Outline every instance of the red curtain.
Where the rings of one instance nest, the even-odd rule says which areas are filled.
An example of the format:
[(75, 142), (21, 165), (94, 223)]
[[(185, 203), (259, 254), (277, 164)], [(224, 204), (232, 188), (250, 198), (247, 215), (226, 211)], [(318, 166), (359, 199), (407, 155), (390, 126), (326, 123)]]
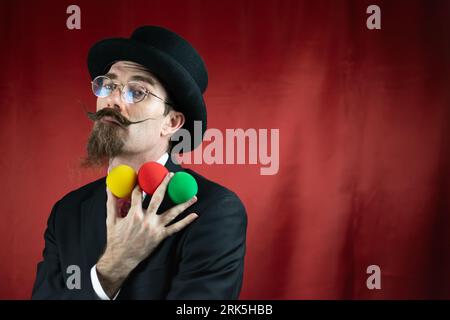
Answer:
[[(243, 299), (335, 299), (450, 298), (450, 149), (450, 1), (440, 1), (325, 1), (76, 1), (81, 10), (81, 30), (68, 30), (66, 25), (68, 1), (3, 1), (0, 6), (1, 53), (1, 104), (0, 147), (2, 209), (0, 213), (0, 298), (30, 298), (37, 263), (41, 257), (46, 220), (53, 204), (66, 193), (99, 177), (105, 173), (81, 170), (79, 164), (91, 126), (80, 104), (94, 105), (86, 64), (86, 52), (95, 41), (110, 36), (128, 36), (136, 26), (147, 24), (162, 25), (180, 33), (201, 52), (209, 69), (210, 81), (206, 96), (210, 129), (280, 129), (280, 169), (276, 175), (260, 175), (261, 165), (190, 165), (194, 170), (232, 189), (241, 197), (248, 211), (249, 223)], [(368, 30), (366, 9), (371, 3), (381, 7), (381, 30)], [(369, 290), (366, 285), (369, 265), (378, 265), (381, 271), (381, 289)]]

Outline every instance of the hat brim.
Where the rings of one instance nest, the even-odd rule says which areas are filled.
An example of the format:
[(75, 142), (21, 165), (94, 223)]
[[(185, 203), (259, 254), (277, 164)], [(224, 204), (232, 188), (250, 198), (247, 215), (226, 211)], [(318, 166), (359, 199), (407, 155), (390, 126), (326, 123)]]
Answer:
[[(88, 56), (88, 68), (92, 79), (100, 75), (105, 74), (113, 62), (118, 61), (131, 61), (143, 65), (158, 77), (162, 81), (169, 93), (175, 105), (176, 110), (183, 113), (185, 117), (184, 129), (188, 130), (191, 136), (191, 149), (186, 151), (190, 151), (197, 147), (201, 142), (207, 127), (207, 117), (206, 106), (201, 92), (195, 81), (186, 70), (175, 60), (169, 55), (154, 47), (148, 45), (144, 45), (131, 39), (121, 38), (111, 38), (97, 42), (90, 50)], [(194, 138), (194, 121), (201, 121), (201, 137)]]

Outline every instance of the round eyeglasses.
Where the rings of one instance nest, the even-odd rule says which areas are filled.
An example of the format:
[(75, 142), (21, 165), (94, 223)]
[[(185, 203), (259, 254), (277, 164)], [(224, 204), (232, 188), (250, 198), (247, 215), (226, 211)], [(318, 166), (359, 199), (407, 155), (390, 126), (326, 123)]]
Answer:
[(103, 98), (107, 97), (113, 93), (116, 88), (120, 87), (121, 97), (124, 102), (128, 104), (135, 104), (142, 101), (149, 95), (150, 95), (164, 102), (164, 103), (172, 106), (172, 103), (154, 94), (150, 91), (141, 83), (137, 81), (131, 81), (124, 85), (115, 82), (107, 76), (97, 76), (91, 83), (93, 92), (95, 96)]

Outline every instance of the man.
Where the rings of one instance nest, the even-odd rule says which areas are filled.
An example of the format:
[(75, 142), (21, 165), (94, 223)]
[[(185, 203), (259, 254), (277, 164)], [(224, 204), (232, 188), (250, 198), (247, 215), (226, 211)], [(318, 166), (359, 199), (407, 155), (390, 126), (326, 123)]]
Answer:
[[(108, 171), (121, 163), (130, 166), (137, 172), (141, 165), (149, 161), (156, 161), (164, 165), (170, 172), (152, 196), (146, 195), (136, 186), (131, 195), (131, 204), (117, 198), (106, 188), (104, 177), (68, 194), (56, 203), (50, 215), (45, 233), (45, 247), (42, 260), (39, 264), (32, 299), (237, 299), (242, 285), (247, 219), (245, 209), (237, 196), (225, 188), (201, 176), (174, 163), (168, 153), (171, 149), (170, 137), (182, 128), (190, 131), (195, 149), (194, 121), (201, 121), (203, 133), (206, 129), (206, 107), (202, 95), (207, 86), (207, 74), (205, 66), (197, 51), (185, 40), (169, 30), (153, 26), (137, 28), (130, 39), (115, 38), (102, 40), (92, 47), (88, 56), (88, 67), (92, 80), (92, 90), (97, 97), (97, 113), (89, 115), (95, 122), (88, 143), (85, 165), (91, 166), (108, 165)], [(184, 203), (176, 205), (166, 196), (167, 186), (174, 172), (185, 171), (194, 176), (198, 185), (198, 195)], [(77, 266), (81, 276), (79, 285), (70, 284)]]

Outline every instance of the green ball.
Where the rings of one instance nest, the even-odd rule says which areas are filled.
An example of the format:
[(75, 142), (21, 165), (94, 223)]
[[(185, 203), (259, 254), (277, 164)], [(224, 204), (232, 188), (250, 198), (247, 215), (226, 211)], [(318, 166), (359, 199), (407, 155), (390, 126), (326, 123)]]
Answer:
[(174, 203), (179, 204), (185, 202), (190, 199), (197, 194), (198, 190), (198, 186), (195, 178), (191, 175), (185, 172), (177, 172), (171, 179), (168, 186), (168, 194)]

